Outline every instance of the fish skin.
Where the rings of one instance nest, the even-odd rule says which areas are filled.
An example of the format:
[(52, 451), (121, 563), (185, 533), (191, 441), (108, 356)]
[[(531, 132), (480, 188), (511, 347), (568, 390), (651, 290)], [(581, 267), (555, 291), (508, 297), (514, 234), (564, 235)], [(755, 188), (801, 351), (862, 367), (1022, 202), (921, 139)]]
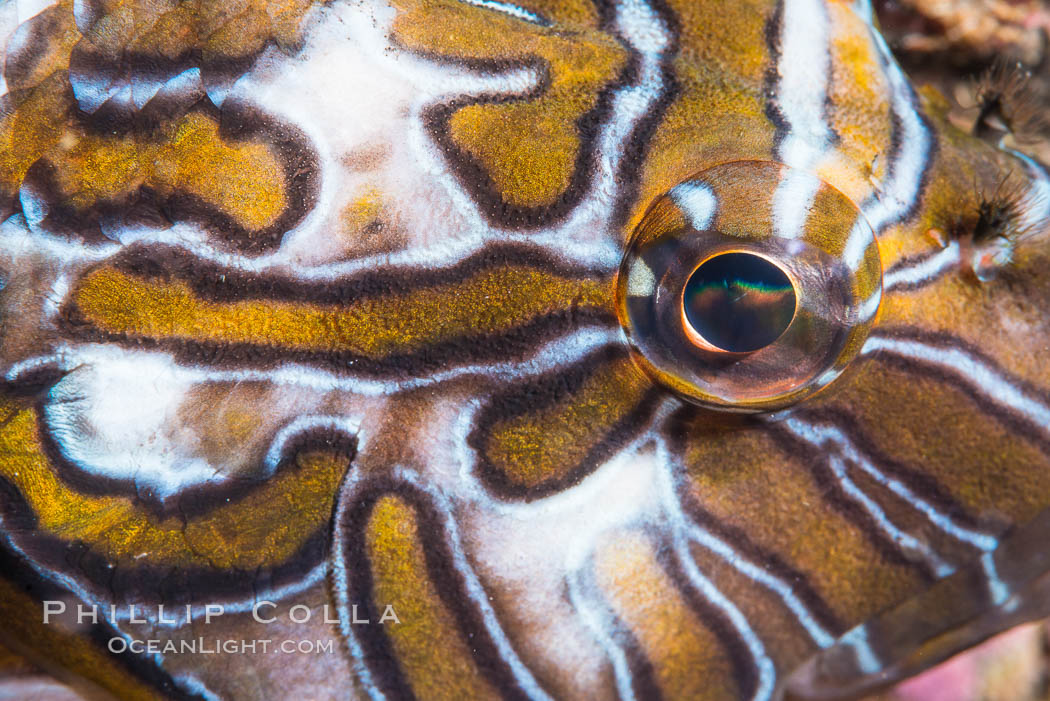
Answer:
[[(958, 130), (940, 93), (912, 86), (893, 58), (865, 2), (634, 0), (245, 1), (8, 3), (0, 11), (6, 55), (0, 135), (0, 642), (12, 650), (0, 672), (12, 694), (42, 683), (35, 666), (86, 693), (126, 698), (665, 698), (746, 699), (855, 697), (910, 675), (1009, 626), (1049, 614), (1044, 584), (1050, 496), (1049, 281), (1050, 175), (1035, 158)], [(726, 247), (760, 252), (790, 274), (799, 308), (785, 335), (746, 358), (679, 345), (661, 296), (679, 275)], [(1001, 230), (979, 236), (975, 219), (989, 201), (1007, 212)]]

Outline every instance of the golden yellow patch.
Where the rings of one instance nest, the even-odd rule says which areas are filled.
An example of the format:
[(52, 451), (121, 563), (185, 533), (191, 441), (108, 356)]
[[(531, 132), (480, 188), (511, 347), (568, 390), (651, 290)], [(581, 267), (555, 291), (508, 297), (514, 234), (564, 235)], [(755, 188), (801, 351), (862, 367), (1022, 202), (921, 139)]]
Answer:
[(655, 545), (639, 534), (621, 533), (614, 538), (607, 538), (596, 552), (594, 560), (597, 583), (615, 614), (633, 634), (652, 666), (656, 683), (665, 698), (709, 700), (736, 698), (743, 693), (733, 681), (731, 662), (722, 641), (688, 604), (657, 558)]
[(488, 462), (515, 484), (528, 488), (566, 479), (600, 442), (609, 438), (610, 431), (637, 408), (651, 387), (651, 381), (626, 357), (605, 364), (592, 374), (574, 391), (556, 404), (496, 423), (486, 439), (485, 451)]
[(22, 101), (19, 107), (0, 119), (0, 192), (10, 197), (14, 196), (30, 166), (57, 145), (70, 128), (69, 120), (74, 108), (66, 75), (54, 75), (22, 96)]
[(774, 130), (765, 115), (764, 70), (768, 59), (765, 47), (765, 26), (774, 5), (766, 0), (752, 0), (740, 3), (710, 3), (674, 0), (668, 4), (680, 19), (679, 52), (673, 63), (679, 92), (652, 136), (639, 178), (639, 195), (628, 221), (627, 231), (633, 230), (647, 207), (659, 196), (698, 172), (720, 163), (733, 160), (770, 159)]
[(515, 4), (552, 22), (561, 27), (596, 30), (600, 28), (601, 20), (598, 10), (598, 4), (590, 0), (525, 0)]
[[(839, 191), (823, 183), (815, 195), (805, 226), (805, 240), (834, 257), (842, 256), (854, 226), (861, 214), (854, 203), (848, 199)], [(865, 289), (857, 293), (857, 298), (863, 300), (877, 290), (878, 281), (870, 279), (871, 275), (878, 275), (882, 272), (876, 265), (873, 271), (863, 265), (857, 274), (862, 278), (859, 282)]]
[(359, 233), (377, 221), (383, 209), (382, 197), (380, 192), (373, 188), (368, 190), (348, 205), (343, 216), (343, 222), (348, 232)]
[(429, 575), (419, 531), (420, 525), (413, 508), (394, 495), (379, 498), (373, 508), (366, 536), (366, 545), (373, 575), (373, 596), (377, 606), (392, 605), (402, 623), (386, 625), (383, 629), (393, 648), (400, 666), (417, 697), (429, 699), (481, 699), (498, 697), (497, 691), (483, 678), (473, 660), (472, 652), (460, 635), (455, 617), (444, 605)]
[(681, 83), (681, 93), (668, 109), (649, 143), (648, 153), (639, 177), (639, 195), (629, 217), (625, 232), (632, 231), (654, 200), (697, 173), (720, 163), (739, 160), (770, 159), (773, 146), (774, 129), (764, 114), (764, 101), (758, 86), (727, 90), (724, 81), (729, 77), (713, 76), (693, 65), (684, 64), (678, 67)]
[(394, 3), (399, 10), (393, 34), (400, 43), (413, 50), (458, 59), (515, 62), (538, 60), (549, 71), (549, 84), (539, 97), (465, 106), (452, 114), (449, 125), (452, 142), (472, 156), (484, 169), (504, 202), (524, 208), (554, 205), (570, 185), (581, 143), (576, 120), (595, 107), (601, 90), (618, 76), (627, 59), (624, 50), (611, 36), (587, 29), (570, 32), (542, 28), (492, 11), (456, 2), (401, 0)]
[(693, 71), (710, 71), (711, 78), (717, 76), (740, 81), (739, 85), (754, 85), (763, 81), (767, 58), (765, 34), (767, 19), (775, 4), (768, 0), (748, 0), (730, 3), (692, 2), (688, 0), (672, 0), (668, 3), (675, 14), (679, 30), (679, 56), (676, 63), (678, 68)]
[(29, 168), (40, 159), (48, 161), (58, 182), (58, 203), (82, 211), (101, 203), (120, 201), (145, 186), (164, 194), (187, 194), (219, 210), (245, 229), (256, 231), (272, 224), (287, 206), (284, 177), (278, 158), (264, 144), (228, 141), (219, 134), (217, 123), (201, 114), (171, 115), (175, 121), (161, 126), (159, 133), (121, 137), (92, 131), (75, 118), (76, 107), (68, 71), (73, 50), (87, 52), (93, 61), (120, 61), (129, 56), (160, 63), (185, 60), (199, 53), (202, 62), (248, 60), (271, 42), (287, 48), (299, 41), (301, 21), (313, 0), (226, 2), (195, 0), (180, 3), (134, 0), (103, 3), (93, 26), (82, 37), (73, 20), (72, 2), (62, 2), (29, 21), (50, 24), (42, 50), (8, 63), (5, 72), (14, 108), (0, 119), (0, 190), (9, 200), (15, 196)]
[(608, 282), (562, 278), (531, 268), (509, 266), (483, 270), (460, 282), (438, 285), (410, 293), (395, 293), (379, 298), (351, 299), (341, 306), (256, 300), (213, 302), (197, 297), (185, 282), (144, 280), (110, 268), (102, 268), (83, 278), (75, 293), (76, 305), (85, 319), (105, 331), (133, 337), (255, 344), (305, 351), (346, 352), (372, 358), (418, 350), (432, 344), (463, 337), (475, 337), (509, 331), (539, 317), (577, 307), (602, 309), (610, 305), (611, 295)]
[(772, 225), (770, 214), (774, 209), (772, 205), (773, 196), (786, 170), (766, 161), (742, 165), (743, 170), (731, 167), (706, 171), (703, 176), (704, 182), (712, 187), (719, 204), (712, 226), (713, 229), (735, 237), (763, 239), (771, 235)]
[(56, 168), (59, 190), (74, 208), (82, 211), (100, 202), (119, 201), (146, 186), (166, 196), (178, 191), (194, 196), (229, 216), (242, 227), (251, 231), (263, 229), (275, 221), (287, 205), (281, 164), (265, 144), (246, 142), (227, 143), (219, 133), (218, 125), (212, 118), (193, 112), (169, 127), (160, 140), (136, 136), (118, 137), (87, 135), (64, 142), (48, 158)]
[(891, 134), (892, 124), (889, 101), (884, 98), (889, 89), (881, 67), (877, 49), (864, 22), (848, 4), (829, 3), (828, 10), (832, 30), (831, 53), (831, 72), (829, 101), (835, 106), (830, 112), (831, 129), (840, 137), (834, 160), (819, 165), (818, 175), (841, 190), (856, 203), (862, 202), (887, 175), (891, 156)]
[(0, 474), (17, 488), (37, 518), (39, 531), (70, 542), (80, 541), (111, 564), (133, 568), (144, 552), (151, 567), (235, 568), (248, 571), (279, 565), (294, 555), (330, 519), (336, 489), (349, 464), (345, 456), (318, 452), (299, 454), (296, 467), (274, 477), (241, 498), (219, 506), (200, 517), (185, 522), (179, 514), (159, 518), (133, 503), (130, 498), (117, 496), (91, 496), (80, 493), (57, 477), (37, 437), (36, 411), (20, 408), (0, 430), (0, 453), (6, 457), (0, 466)]

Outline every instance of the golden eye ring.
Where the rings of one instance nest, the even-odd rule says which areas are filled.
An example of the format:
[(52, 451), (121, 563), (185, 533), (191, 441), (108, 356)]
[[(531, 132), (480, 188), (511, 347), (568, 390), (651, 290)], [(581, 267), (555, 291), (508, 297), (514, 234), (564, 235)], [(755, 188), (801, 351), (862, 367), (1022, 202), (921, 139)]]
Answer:
[(873, 324), (881, 297), (881, 263), (874, 233), (854, 203), (841, 192), (811, 174), (770, 161), (740, 161), (717, 165), (676, 186), (652, 205), (632, 234), (617, 282), (617, 310), (637, 360), (648, 373), (689, 401), (718, 410), (753, 412), (779, 409), (801, 400), (833, 382), (856, 356)]

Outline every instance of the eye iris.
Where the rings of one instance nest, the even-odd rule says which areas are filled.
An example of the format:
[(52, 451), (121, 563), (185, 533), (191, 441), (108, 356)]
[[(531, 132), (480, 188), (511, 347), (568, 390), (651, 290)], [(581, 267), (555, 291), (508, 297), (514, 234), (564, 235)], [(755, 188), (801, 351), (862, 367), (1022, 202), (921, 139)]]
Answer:
[(732, 352), (752, 352), (775, 342), (787, 328), (794, 316), (796, 305), (795, 291), (787, 275), (778, 267), (762, 257), (746, 253), (732, 252), (713, 257), (696, 269), (687, 282), (684, 292), (684, 308), (686, 319), (697, 334), (716, 348)]
[[(651, 203), (630, 236), (616, 280), (616, 311), (636, 363), (656, 381), (682, 399), (713, 410), (748, 413), (778, 410), (804, 400), (835, 381), (858, 356), (876, 321), (882, 294), (882, 267), (875, 233), (856, 204), (838, 189), (813, 175), (771, 161), (732, 161), (715, 165), (677, 184)], [(797, 183), (815, 193), (799, 206), (805, 215), (801, 226), (784, 227), (785, 201), (777, 192), (797, 193)]]

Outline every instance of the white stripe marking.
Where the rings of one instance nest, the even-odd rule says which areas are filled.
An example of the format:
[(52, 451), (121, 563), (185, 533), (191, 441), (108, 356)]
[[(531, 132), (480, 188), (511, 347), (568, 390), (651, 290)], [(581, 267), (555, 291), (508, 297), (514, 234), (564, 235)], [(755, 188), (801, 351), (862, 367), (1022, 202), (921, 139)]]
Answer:
[(675, 494), (671, 466), (674, 462), (663, 440), (657, 442), (657, 450), (662, 462), (669, 467), (660, 474), (665, 505), (671, 521), (684, 523), (687, 537), (714, 554), (746, 577), (772, 591), (780, 598), (819, 647), (825, 648), (834, 643), (835, 637), (816, 621), (810, 611), (795, 593), (791, 585), (742, 556), (729, 544), (698, 524), (687, 516)]
[(711, 581), (700, 572), (689, 553), (685, 540), (681, 534), (675, 534), (673, 541), (676, 555), (688, 579), (708, 601), (723, 612), (740, 635), (754, 661), (759, 676), (758, 685), (752, 698), (756, 701), (771, 699), (775, 690), (776, 670), (763, 645), (746, 618), (731, 600), (726, 597)]
[[(364, 688), (365, 692), (372, 701), (385, 701), (385, 696), (376, 685), (369, 668), (365, 662), (364, 653), (358, 641), (348, 613), (353, 603), (349, 599), (349, 586), (346, 567), (335, 564), (332, 568), (333, 589), (337, 607), (340, 613), (338, 627), (351, 653), (350, 663), (359, 682)], [(349, 475), (338, 493), (334, 518), (335, 527), (341, 531), (348, 500), (342, 495), (351, 488)], [(336, 533), (332, 540), (331, 563), (345, 563), (346, 556), (341, 533)]]
[(986, 552), (979, 558), (988, 584), (989, 594), (994, 605), (1000, 606), (1006, 602), (1010, 595), (1010, 589), (1001, 579), (997, 571), (993, 552)]
[(692, 524), (687, 530), (689, 538), (721, 558), (728, 564), (745, 576), (773, 591), (780, 598), (819, 647), (826, 648), (835, 641), (835, 637), (816, 621), (809, 610), (797, 596), (789, 585), (760, 567), (742, 557), (725, 542), (696, 524)]
[(955, 568), (944, 560), (925, 543), (897, 527), (889, 518), (879, 504), (853, 482), (847, 475), (845, 463), (838, 456), (829, 456), (828, 460), (834, 474), (845, 492), (864, 508), (880, 528), (900, 547), (918, 554), (930, 564), (939, 579), (954, 573)]
[(826, 122), (825, 107), (830, 71), (830, 27), (826, 8), (821, 0), (784, 0), (780, 45), (781, 56), (778, 64), (777, 107), (789, 127), (779, 149), (782, 162), (791, 167), (804, 170), (811, 169), (824, 154), (831, 143), (831, 132)]
[(497, 0), (461, 0), (461, 1), (475, 6), (500, 12), (522, 20), (542, 26), (550, 26), (550, 22), (544, 18), (526, 9), (514, 4)]
[(567, 583), (570, 604), (581, 617), (585, 625), (606, 653), (612, 666), (618, 695), (622, 701), (636, 701), (632, 683), (632, 675), (625, 651), (606, 631), (609, 626), (603, 615), (596, 610), (589, 599), (581, 592), (580, 574), (578, 570), (567, 577)]
[[(945, 577), (956, 569), (946, 562), (925, 543), (897, 527), (889, 518), (881, 506), (849, 478), (845, 462), (838, 454), (830, 454), (827, 459), (829, 467), (845, 493), (864, 508), (880, 528), (898, 545), (919, 555), (930, 564), (938, 577)], [(857, 453), (837, 428), (811, 425), (793, 417), (783, 419), (783, 425), (796, 435), (817, 448), (823, 448), (828, 441), (837, 444), (841, 452), (845, 452), (851, 462), (885, 486), (889, 486), (890, 480), (865, 460), (857, 460)], [(890, 488), (914, 507), (928, 516), (932, 508), (897, 482), (892, 480), (897, 489)], [(938, 524), (943, 523), (943, 517)]]
[(866, 625), (860, 625), (844, 634), (841, 639), (841, 643), (853, 649), (858, 668), (865, 674), (870, 675), (874, 674), (881, 670), (883, 666), (871, 647), (867, 631)]
[(644, 297), (648, 297), (655, 293), (656, 285), (656, 279), (652, 271), (642, 258), (638, 258), (631, 265), (628, 277), (627, 292), (629, 296)]
[(773, 223), (774, 235), (780, 238), (789, 239), (799, 238), (803, 235), (806, 222), (812, 209), (815, 196), (821, 185), (820, 179), (803, 170), (791, 169), (778, 185), (773, 197)]
[(810, 173), (826, 154), (832, 143), (832, 132), (826, 121), (825, 106), (830, 75), (830, 25), (826, 8), (821, 0), (785, 0), (779, 40), (780, 56), (777, 68), (780, 79), (776, 87), (776, 105), (788, 128), (778, 148), (779, 159), (792, 169), (779, 184), (774, 194), (774, 234), (781, 238), (796, 238), (802, 234), (821, 182)]
[[(671, 461), (663, 442), (657, 442), (658, 455), (667, 467), (662, 474), (661, 490), (668, 519), (673, 524), (672, 547), (686, 577), (697, 591), (713, 605), (722, 611), (739, 634), (754, 662), (758, 675), (758, 684), (752, 699), (756, 701), (771, 699), (775, 691), (777, 675), (775, 666), (748, 620), (731, 600), (722, 593), (698, 568), (688, 548), (689, 539), (698, 536), (702, 538), (701, 544), (710, 549), (736, 568), (744, 567), (749, 570), (755, 567), (739, 558), (732, 549), (707, 534), (686, 518), (676, 497), (671, 482)], [(712, 548), (706, 544), (711, 542)]]
[(961, 259), (961, 249), (958, 241), (951, 241), (946, 247), (916, 263), (909, 266), (891, 269), (883, 278), (884, 289), (888, 292), (899, 286), (921, 285), (933, 281), (945, 272), (958, 265)]
[(1045, 433), (1050, 432), (1050, 409), (1040, 401), (1029, 396), (998, 372), (962, 349), (937, 347), (913, 340), (903, 340), (873, 335), (866, 342), (861, 352), (867, 354), (884, 351), (946, 369), (962, 379), (975, 390), (1001, 406), (1021, 413)]
[(928, 502), (920, 497), (896, 478), (889, 477), (879, 470), (867, 456), (863, 455), (841, 430), (833, 426), (805, 424), (797, 419), (790, 418), (785, 422), (799, 435), (815, 446), (820, 446), (830, 442), (837, 446), (838, 452), (880, 484), (908, 503), (944, 532), (956, 539), (983, 551), (993, 551), (998, 545), (998, 540), (992, 536), (960, 525)]
[[(518, 685), (529, 698), (544, 701), (552, 701), (550, 696), (541, 688), (531, 672), (521, 661), (503, 630), (490, 603), (488, 596), (463, 552), (457, 526), (444, 495), (412, 472), (398, 468), (390, 473), (396, 479), (404, 482), (425, 493), (430, 499), (441, 517), (446, 538), (452, 557), (452, 565), (462, 578), (468, 597), (480, 613), (486, 630), (490, 636), (501, 658), (509, 667)], [(337, 509), (337, 523), (340, 530), (335, 539), (337, 549), (335, 553), (334, 566), (337, 576), (337, 593), (340, 611), (340, 627), (346, 637), (353, 636), (353, 627), (350, 623), (349, 592), (345, 574), (345, 552), (342, 547), (342, 517), (345, 513), (345, 503), (353, 500), (353, 492), (361, 478), (355, 472), (344, 484), (338, 497), (340, 505)]]
[(864, 323), (874, 318), (877, 313), (881, 303), (882, 292), (881, 288), (877, 290), (870, 296), (856, 307), (856, 311), (853, 323)]
[[(864, 3), (855, 8), (869, 25), (871, 38), (879, 53), (890, 92), (891, 109), (900, 127), (895, 139), (900, 146), (896, 157), (889, 164), (890, 175), (881, 185), (879, 192), (867, 200), (862, 207), (863, 214), (876, 233), (881, 233), (886, 227), (901, 220), (921, 193), (923, 175), (926, 169), (933, 141), (918, 114), (912, 89), (881, 35), (871, 24), (870, 8)], [(848, 238), (843, 257), (850, 269), (857, 269), (870, 242), (870, 235), (864, 230), (867, 226), (858, 220)]]
[(156, 360), (165, 364), (165, 372), (177, 373), (180, 382), (196, 383), (237, 382), (261, 382), (326, 391), (336, 390), (369, 397), (381, 397), (473, 376), (486, 377), (501, 381), (516, 380), (572, 364), (603, 345), (622, 342), (622, 329), (584, 328), (569, 335), (557, 338), (541, 348), (531, 357), (519, 362), (480, 364), (455, 368), (424, 377), (401, 381), (374, 380), (342, 375), (319, 368), (293, 363), (282, 364), (272, 369), (219, 370), (202, 367), (178, 365), (167, 353), (127, 349), (114, 345), (92, 344), (58, 346), (53, 354), (33, 357), (14, 364), (3, 374), (7, 381), (16, 381), (22, 374), (51, 364), (66, 371), (82, 366), (99, 365), (136, 361), (140, 363)]
[(691, 226), (698, 231), (703, 231), (709, 229), (713, 221), (717, 206), (717, 200), (712, 190), (707, 185), (694, 181), (687, 181), (673, 188), (670, 193), (670, 197), (686, 216)]
[(1023, 213), (1022, 228), (1039, 230), (1040, 225), (1044, 231), (1050, 227), (1050, 176), (1043, 166), (1030, 157), (1018, 151), (1010, 150), (1009, 152), (1023, 162), (1032, 182), (1031, 186), (1025, 198)]
[(263, 462), (264, 471), (261, 476), (270, 477), (275, 473), (289, 441), (312, 429), (325, 428), (343, 433), (349, 436), (357, 436), (360, 430), (361, 419), (356, 417), (329, 415), (300, 415), (280, 429), (272, 440)]

